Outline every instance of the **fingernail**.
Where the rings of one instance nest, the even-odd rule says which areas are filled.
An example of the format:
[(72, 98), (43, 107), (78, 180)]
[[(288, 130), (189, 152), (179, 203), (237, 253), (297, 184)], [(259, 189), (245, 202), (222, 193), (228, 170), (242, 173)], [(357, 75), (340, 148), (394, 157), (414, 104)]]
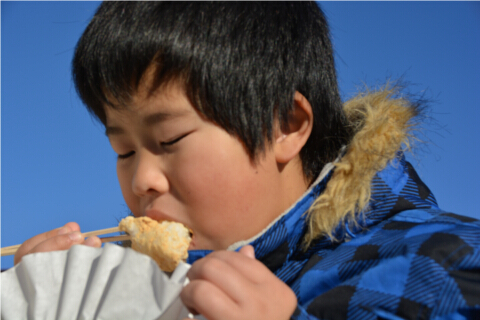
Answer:
[(72, 241), (77, 242), (83, 239), (82, 235), (79, 231), (75, 231), (68, 234), (69, 237)]
[(91, 247), (95, 247), (97, 246), (97, 242), (96, 238), (90, 237), (85, 240), (84, 245), (91, 246)]
[(66, 234), (72, 231), (67, 227), (61, 227), (60, 229), (59, 227), (58, 234), (59, 235)]

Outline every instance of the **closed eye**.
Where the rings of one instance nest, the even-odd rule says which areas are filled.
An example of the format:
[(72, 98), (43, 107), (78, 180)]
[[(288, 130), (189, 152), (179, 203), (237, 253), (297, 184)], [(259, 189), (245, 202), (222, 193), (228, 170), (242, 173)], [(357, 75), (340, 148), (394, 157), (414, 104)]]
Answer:
[(173, 145), (188, 135), (188, 134), (189, 133), (185, 134), (173, 140), (165, 142), (161, 142), (161, 145), (164, 146), (169, 146)]
[(119, 154), (117, 157), (119, 160), (126, 159), (133, 155), (136, 152), (132, 151), (131, 152), (124, 154)]

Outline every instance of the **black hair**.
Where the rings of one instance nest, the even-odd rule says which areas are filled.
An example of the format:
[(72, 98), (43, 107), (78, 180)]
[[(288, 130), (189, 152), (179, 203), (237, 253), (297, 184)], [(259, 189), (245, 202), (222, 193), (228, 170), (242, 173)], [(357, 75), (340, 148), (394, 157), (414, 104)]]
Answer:
[(318, 175), (325, 163), (335, 159), (342, 145), (347, 144), (351, 135), (342, 107), (337, 85), (336, 74), (328, 27), (325, 17), (318, 5), (313, 2), (107, 2), (102, 3), (77, 44), (72, 65), (73, 79), (78, 93), (90, 112), (105, 125), (106, 119), (104, 107), (126, 106), (135, 93), (146, 71), (155, 66), (152, 91), (173, 80), (181, 81), (191, 102), (202, 115), (242, 141), (251, 159), (255, 160), (273, 138), (274, 119), (278, 117), (281, 126), (285, 126), (292, 110), (295, 90), (304, 95), (313, 107), (314, 126), (311, 135), (300, 154), (305, 176), (310, 182)]

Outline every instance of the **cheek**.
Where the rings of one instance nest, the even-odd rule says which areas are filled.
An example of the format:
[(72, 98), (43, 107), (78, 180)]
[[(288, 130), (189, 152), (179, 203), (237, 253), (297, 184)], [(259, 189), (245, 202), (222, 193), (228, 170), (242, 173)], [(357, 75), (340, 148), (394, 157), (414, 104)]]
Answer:
[(136, 197), (133, 193), (132, 188), (132, 174), (127, 170), (121, 164), (117, 163), (117, 176), (122, 193), (124, 199), (127, 205), (132, 212), (136, 216), (140, 216), (139, 208), (138, 210), (137, 205)]
[(230, 146), (220, 146), (215, 142), (202, 145), (197, 144), (195, 147), (190, 149), (189, 155), (176, 164), (179, 165), (179, 176), (181, 180), (181, 184), (186, 187), (190, 196), (197, 195), (198, 200), (202, 200), (203, 196), (216, 197), (218, 193), (222, 193), (231, 188), (226, 188), (231, 182), (231, 175), (234, 170), (234, 164), (231, 160), (235, 158), (235, 153)]
[[(186, 213), (199, 236), (197, 246), (213, 249), (225, 249), (231, 244), (237, 241), (247, 239), (256, 234), (270, 222), (257, 218), (268, 210), (272, 204), (266, 200), (269, 192), (268, 182), (272, 180), (271, 167), (263, 163), (257, 167), (253, 165), (240, 143), (221, 143), (221, 141), (211, 139), (209, 144), (189, 150), (193, 152), (176, 162), (177, 175), (175, 181), (181, 190), (177, 190), (182, 196), (182, 201), (186, 206)], [(200, 238), (206, 242), (201, 242)]]
[(210, 216), (214, 219), (216, 215), (224, 215), (225, 210), (244, 212), (255, 200), (258, 183), (258, 176), (240, 142), (229, 136), (225, 137), (219, 136), (221, 138), (204, 140), (210, 143), (196, 144), (187, 155), (177, 162), (177, 185), (182, 186), (184, 199), (188, 204), (195, 208), (196, 216)]

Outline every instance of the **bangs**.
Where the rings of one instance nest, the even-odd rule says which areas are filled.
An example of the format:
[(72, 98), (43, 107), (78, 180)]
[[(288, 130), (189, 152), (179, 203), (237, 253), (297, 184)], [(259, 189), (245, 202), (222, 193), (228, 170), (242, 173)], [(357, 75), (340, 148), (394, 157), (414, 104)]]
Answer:
[[(75, 52), (75, 56), (72, 62), (72, 73), (77, 92), (91, 113), (105, 125), (106, 119), (104, 107), (109, 106), (115, 108), (127, 106), (150, 68), (154, 71), (152, 83), (148, 84), (151, 92), (173, 80), (184, 82), (189, 78), (189, 58), (185, 48), (176, 48), (172, 45), (167, 51), (162, 44), (168, 43), (172, 44), (171, 39), (165, 39), (173, 33), (164, 29), (170, 25), (159, 19), (149, 19), (154, 25), (142, 23), (138, 17), (155, 16), (155, 13), (144, 6), (133, 6), (126, 2), (119, 2), (115, 7), (102, 5), (97, 11), (78, 43)], [(163, 29), (161, 33), (154, 31)], [(119, 10), (123, 13), (118, 15)]]

